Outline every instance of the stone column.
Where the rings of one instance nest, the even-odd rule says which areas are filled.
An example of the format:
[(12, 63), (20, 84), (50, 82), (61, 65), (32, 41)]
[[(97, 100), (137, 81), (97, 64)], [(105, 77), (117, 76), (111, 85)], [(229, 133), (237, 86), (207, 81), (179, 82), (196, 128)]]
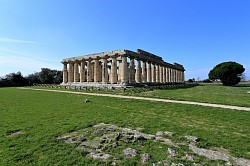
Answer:
[(121, 73), (120, 72), (121, 76), (121, 83), (123, 84), (127, 84), (128, 82), (128, 72), (127, 61), (127, 57), (125, 56), (120, 57), (122, 58)]
[(147, 71), (147, 82), (152, 82), (151, 75), (152, 74), (151, 71), (151, 64), (152, 63), (148, 62)]
[(97, 58), (95, 59), (94, 70), (94, 80), (95, 84), (97, 82), (99, 82), (100, 74), (99, 66), (100, 68), (99, 62), (99, 58)]
[(134, 59), (132, 58), (130, 58), (129, 71), (129, 83), (135, 83), (135, 72)]
[(80, 69), (80, 82), (85, 82), (86, 78), (85, 77), (85, 59), (83, 59), (81, 60)]
[(92, 82), (92, 67), (91, 63), (92, 59), (88, 59), (87, 68), (87, 82)]
[(105, 58), (103, 58), (102, 69), (102, 83), (107, 83), (108, 81), (108, 70), (107, 59)]
[(67, 83), (68, 81), (68, 73), (67, 66), (67, 62), (63, 62), (63, 83)]
[(156, 75), (155, 68), (155, 64), (152, 64), (152, 69), (151, 67), (152, 75), (151, 73), (152, 78), (152, 82), (156, 82)]
[(71, 60), (69, 63), (69, 67), (68, 78), (68, 82), (74, 82), (74, 73), (73, 69), (74, 71), (73, 63)]
[(79, 82), (80, 81), (79, 74), (79, 62), (76, 60), (74, 63), (74, 82)]
[(159, 66), (159, 72), (160, 70), (159, 74), (160, 72), (160, 78), (159, 80), (162, 84), (163, 82), (163, 66)]
[(142, 81), (143, 83), (147, 82), (147, 77), (146, 66), (146, 62), (143, 61), (142, 66)]
[(135, 72), (136, 77), (135, 75), (135, 80), (137, 83), (141, 83), (142, 82), (141, 75), (142, 75), (141, 70), (141, 62), (138, 58), (136, 65), (136, 74)]
[(156, 81), (157, 83), (161, 81), (160, 80), (159, 75), (160, 75), (159, 70), (159, 65), (155, 65), (156, 70), (155, 68), (156, 72)]
[(166, 83), (166, 67), (164, 66), (162, 66), (163, 79), (163, 83)]
[(169, 82), (171, 82), (172, 84), (173, 80), (173, 75), (172, 68), (169, 68)]
[(110, 83), (115, 84), (117, 83), (117, 62), (116, 57), (112, 57), (111, 69), (110, 74)]

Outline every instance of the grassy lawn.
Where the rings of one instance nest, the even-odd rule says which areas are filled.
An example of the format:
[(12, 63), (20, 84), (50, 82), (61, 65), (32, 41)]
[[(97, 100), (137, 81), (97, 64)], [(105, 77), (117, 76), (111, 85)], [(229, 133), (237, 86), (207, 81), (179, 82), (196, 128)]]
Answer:
[[(67, 144), (57, 139), (57, 137), (66, 133), (95, 125), (102, 122), (115, 125), (134, 129), (138, 127), (143, 128), (143, 132), (150, 134), (154, 134), (158, 131), (170, 131), (174, 133), (176, 141), (182, 140), (185, 135), (193, 135), (200, 138), (199, 147), (213, 148), (215, 147), (228, 149), (230, 154), (236, 157), (242, 157), (250, 159), (250, 112), (197, 106), (168, 103), (111, 98), (49, 92), (24, 90), (13, 88), (0, 88), (0, 165), (82, 165), (105, 164), (98, 160), (94, 160), (86, 156), (83, 150), (76, 149), (74, 145)], [(217, 100), (223, 103), (238, 105), (250, 106), (247, 102), (250, 96), (244, 95), (246, 89), (237, 87), (228, 89), (223, 87), (198, 86), (190, 89), (185, 89), (144, 92), (143, 96), (167, 98), (208, 102), (216, 102)], [(159, 143), (149, 142), (140, 147), (142, 151), (149, 148), (153, 154), (151, 162), (166, 158), (165, 145), (161, 145), (163, 149), (159, 149)], [(132, 160), (124, 160), (123, 164), (132, 165), (138, 164), (137, 158)], [(174, 157), (173, 161), (187, 164), (191, 164)], [(126, 145), (122, 145), (117, 149), (116, 153), (121, 153), (121, 149), (126, 148)], [(10, 134), (16, 131), (20, 131), (21, 135), (11, 136)], [(92, 101), (88, 103), (83, 102), (87, 97)], [(207, 163), (204, 161), (205, 165), (216, 165), (216, 163)], [(204, 160), (201, 157), (197, 162)]]
[(136, 94), (134, 95), (137, 95), (147, 97), (151, 97), (168, 99), (183, 100), (202, 102), (209, 103), (223, 104), (230, 105), (241, 106), (250, 107), (250, 94), (246, 92), (250, 91), (250, 86), (248, 87), (240, 86), (232, 87), (228, 87), (220, 85), (200, 85), (194, 87), (183, 89), (165, 90), (161, 90), (149, 91)]

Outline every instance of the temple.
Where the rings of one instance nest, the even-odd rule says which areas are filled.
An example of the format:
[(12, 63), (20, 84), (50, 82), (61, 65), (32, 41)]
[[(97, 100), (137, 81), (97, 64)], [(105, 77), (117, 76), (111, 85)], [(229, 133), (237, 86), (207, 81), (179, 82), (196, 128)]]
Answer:
[(105, 52), (76, 57), (68, 58), (62, 60), (63, 68), (63, 81), (60, 85), (69, 86), (107, 86), (111, 87), (113, 86), (122, 87), (126, 86), (142, 84), (151, 85), (159, 84), (180, 83), (184, 82), (184, 72), (185, 70), (183, 66), (177, 63), (171, 64), (163, 61), (161, 57), (145, 51), (138, 48), (136, 52), (132, 51), (123, 49), (124, 50), (116, 50), (108, 52)]

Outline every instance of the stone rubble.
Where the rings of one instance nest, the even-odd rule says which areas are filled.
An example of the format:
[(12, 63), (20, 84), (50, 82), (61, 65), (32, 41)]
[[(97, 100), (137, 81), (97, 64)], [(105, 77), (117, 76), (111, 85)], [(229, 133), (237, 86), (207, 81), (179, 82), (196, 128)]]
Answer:
[[(250, 160), (242, 158), (238, 158), (231, 156), (225, 152), (216, 151), (202, 148), (198, 148), (196, 144), (200, 143), (199, 142), (199, 138), (194, 136), (183, 136), (187, 141), (177, 143), (170, 139), (174, 136), (174, 133), (167, 131), (158, 131), (155, 135), (149, 134), (144, 133), (138, 130), (134, 130), (132, 129), (119, 127), (115, 125), (111, 124), (100, 123), (91, 127), (86, 128), (82, 130), (76, 131), (62, 135), (58, 139), (63, 141), (68, 144), (76, 144), (78, 149), (82, 149), (90, 154), (86, 155), (92, 158), (105, 161), (108, 160), (114, 161), (112, 165), (121, 162), (116, 160), (118, 155), (122, 155), (127, 158), (132, 158), (140, 154), (140, 151), (135, 148), (128, 147), (132, 145), (138, 144), (146, 141), (158, 142), (164, 144), (168, 147), (166, 151), (166, 160), (164, 160), (152, 163), (152, 165), (158, 166), (183, 166), (183, 164), (181, 163), (176, 164), (168, 160), (169, 159), (174, 160), (179, 159), (191, 162), (194, 161), (197, 156), (203, 156), (208, 158), (204, 160), (225, 161), (225, 165), (236, 165), (243, 166), (250, 165)], [(149, 152), (145, 153), (145, 152), (139, 156), (142, 164), (147, 164), (153, 158)], [(122, 154), (110, 154), (109, 150), (116, 148), (121, 145), (126, 145), (127, 148), (123, 150)], [(182, 153), (178, 150), (181, 150), (180, 146), (185, 146), (189, 150)], [(202, 166), (202, 163), (193, 163), (194, 166)], [(165, 146), (159, 146), (159, 149), (163, 149)]]

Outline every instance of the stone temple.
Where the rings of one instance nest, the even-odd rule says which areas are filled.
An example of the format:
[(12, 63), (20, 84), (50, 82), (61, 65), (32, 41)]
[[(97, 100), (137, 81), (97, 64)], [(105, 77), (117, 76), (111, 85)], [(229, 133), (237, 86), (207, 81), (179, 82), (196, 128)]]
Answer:
[(168, 84), (179, 83), (184, 83), (184, 72), (185, 70), (183, 66), (177, 63), (171, 64), (163, 61), (161, 57), (145, 51), (138, 48), (136, 52), (132, 51), (123, 49), (121, 50), (116, 50), (108, 52), (96, 53), (83, 56), (68, 58), (62, 60), (63, 68), (63, 81), (60, 85), (67, 86), (94, 86), (101, 87), (99, 86), (114, 87), (122, 87), (138, 85), (144, 84), (147, 85)]

